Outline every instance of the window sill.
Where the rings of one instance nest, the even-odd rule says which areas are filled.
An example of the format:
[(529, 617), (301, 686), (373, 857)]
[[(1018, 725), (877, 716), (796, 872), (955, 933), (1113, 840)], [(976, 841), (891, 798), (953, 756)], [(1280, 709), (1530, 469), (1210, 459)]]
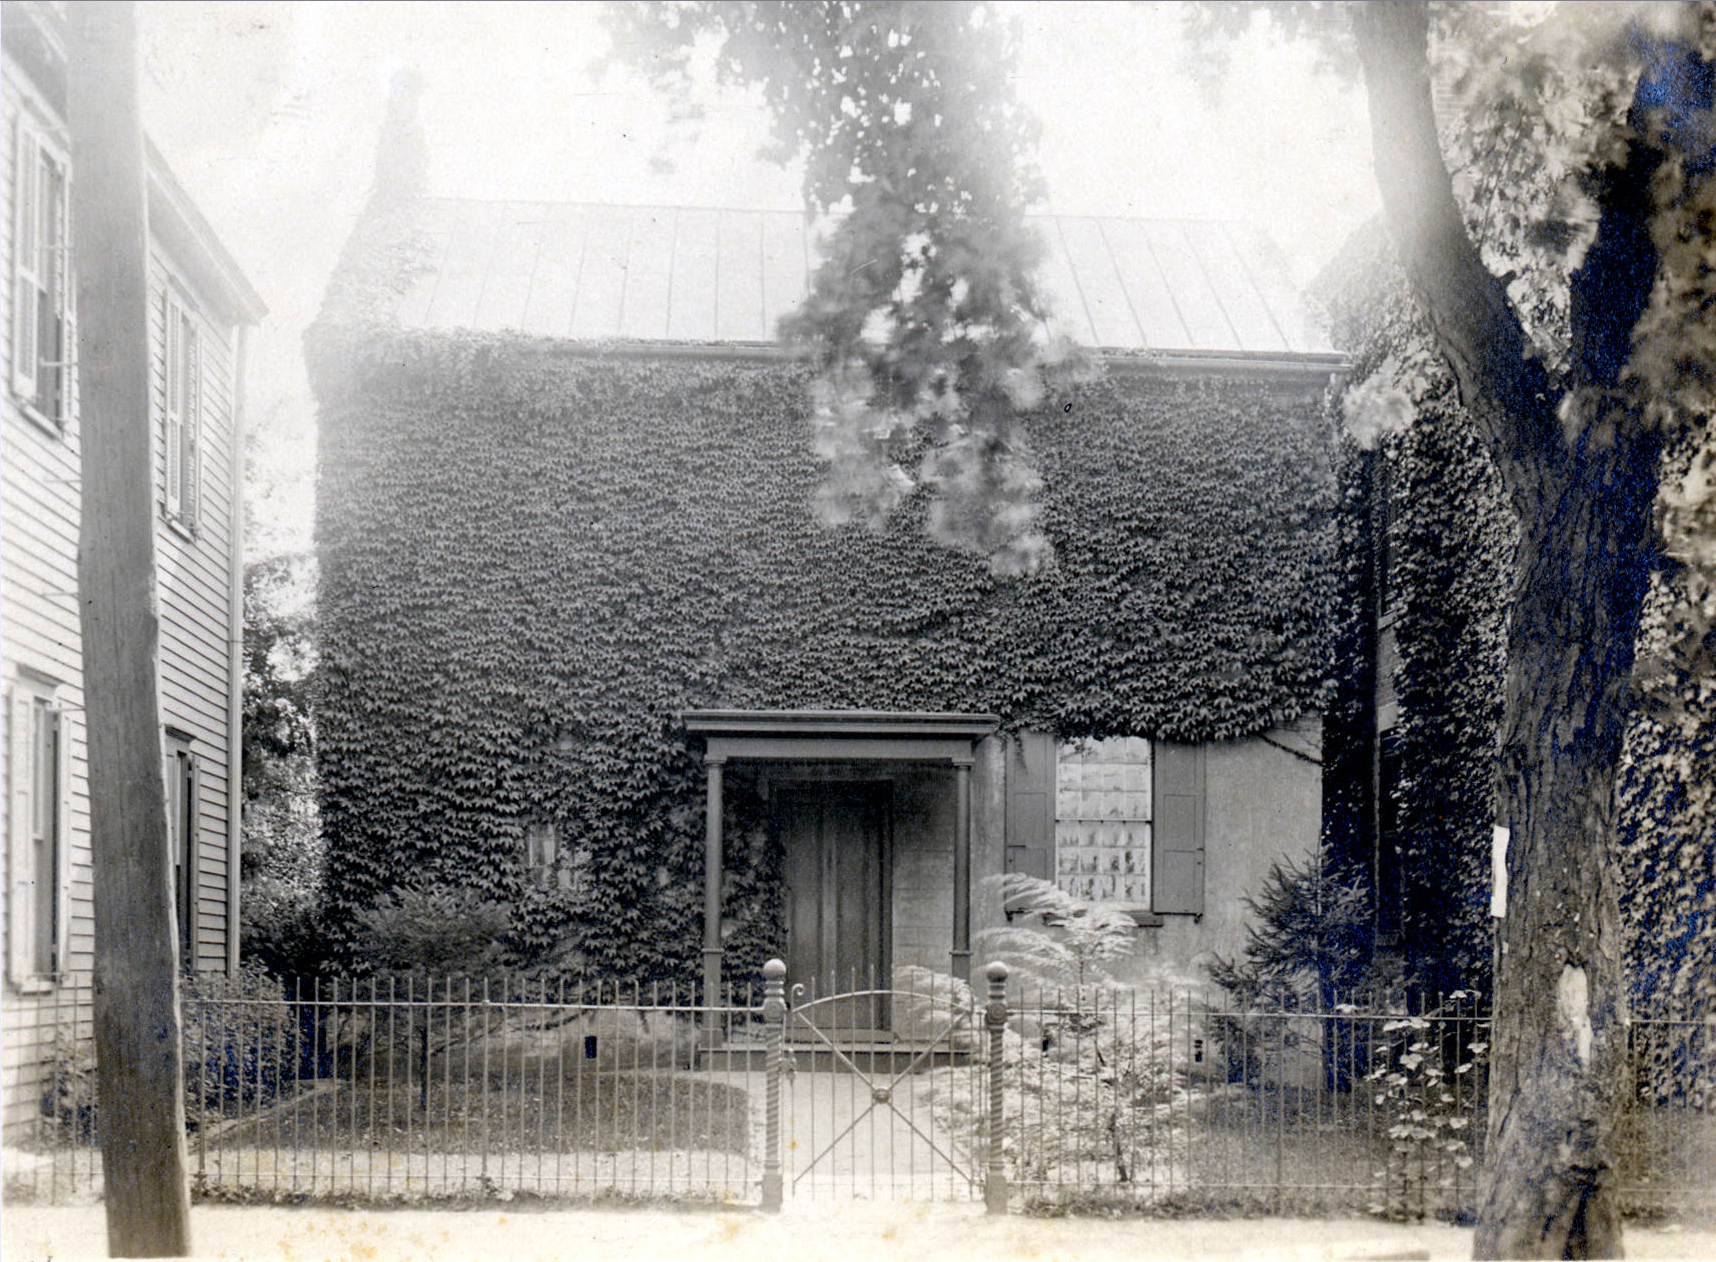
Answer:
[(66, 428), (64, 420), (56, 421), (44, 413), (32, 403), (18, 398), (20, 412), (47, 436), (60, 441), (65, 440)]
[(163, 512), (163, 518), (169, 530), (186, 542), (196, 542), (199, 533), (195, 524), (180, 517)]
[(26, 995), (36, 995), (52, 993), (57, 989), (57, 982), (51, 978), (34, 977), (24, 980), (12, 980), (12, 986), (18, 993)]

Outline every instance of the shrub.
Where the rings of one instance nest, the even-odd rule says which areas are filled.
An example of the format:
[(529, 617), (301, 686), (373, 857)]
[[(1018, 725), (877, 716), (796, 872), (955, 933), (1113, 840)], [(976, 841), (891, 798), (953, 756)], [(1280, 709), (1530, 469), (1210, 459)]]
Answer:
[(97, 1069), (93, 1038), (76, 1037), (72, 1028), (63, 1024), (55, 1028), (52, 1046), (53, 1062), (41, 1105), (45, 1120), (44, 1141), (53, 1146), (93, 1145), (97, 1140)]
[(499, 961), (511, 918), (507, 907), (482, 897), (476, 890), (435, 885), (425, 889), (401, 889), (385, 895), (359, 916), (362, 962), (379, 972), (442, 978), (479, 974)]
[[(256, 965), (245, 965), (235, 977), (220, 973), (191, 973), (181, 979), (182, 1064), (188, 1128), (274, 1101), (284, 1085), (296, 1079), (300, 1041), (296, 1018), (278, 980)], [(46, 1142), (57, 1145), (96, 1144), (99, 1130), (98, 1074), (95, 1047), (87, 1017), (82, 1017), (77, 1028), (63, 1023), (54, 1031), (51, 1069), (42, 1101)]]
[(285, 1084), (296, 1080), (301, 1041), (296, 1016), (278, 980), (259, 966), (246, 964), (237, 975), (213, 973), (189, 975), (183, 985), (183, 1040), (187, 1119), (189, 1124), (235, 1114), (247, 1107), (259, 1107), (276, 1100)]
[(1321, 1060), (1326, 1089), (1345, 1090), (1368, 1069), (1368, 1036), (1351, 1022), (1327, 1018), (1303, 1022), (1285, 1020), (1281, 1014), (1355, 1012), (1353, 1000), (1375, 1003), (1398, 997), (1398, 980), (1375, 962), (1373, 922), (1367, 887), (1330, 877), (1317, 863), (1276, 862), (1256, 895), (1244, 899), (1251, 916), (1244, 957), (1239, 962), (1218, 958), (1209, 968), (1211, 979), (1228, 992), (1244, 1014), (1213, 1018), (1211, 1033), (1224, 1052), (1228, 1081), (1257, 1085), (1286, 1072), (1286, 1063), (1301, 1055)]
[(1243, 900), (1251, 915), (1243, 961), (1217, 960), (1210, 970), (1212, 979), (1241, 1002), (1279, 1010), (1301, 1008), (1310, 1000), (1325, 1010), (1358, 990), (1374, 988), (1379, 979), (1373, 968), (1374, 931), (1368, 891), (1362, 884), (1343, 882), (1324, 873), (1319, 863), (1300, 865), (1290, 861), (1273, 863), (1258, 893)]

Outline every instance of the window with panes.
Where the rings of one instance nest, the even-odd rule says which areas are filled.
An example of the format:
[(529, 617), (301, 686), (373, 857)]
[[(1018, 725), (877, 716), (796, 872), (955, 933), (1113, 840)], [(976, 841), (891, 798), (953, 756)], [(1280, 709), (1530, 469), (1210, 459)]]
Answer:
[(75, 401), (75, 289), (72, 280), (69, 222), (69, 163), (49, 138), (49, 132), (21, 111), (16, 122), (14, 160), (12, 313), (11, 330), (11, 385), (28, 415), (62, 433)]
[(183, 527), (195, 528), (199, 512), (202, 435), (201, 333), (195, 314), (170, 287), (163, 296), (163, 439), (165, 474), (164, 508), (169, 518)]

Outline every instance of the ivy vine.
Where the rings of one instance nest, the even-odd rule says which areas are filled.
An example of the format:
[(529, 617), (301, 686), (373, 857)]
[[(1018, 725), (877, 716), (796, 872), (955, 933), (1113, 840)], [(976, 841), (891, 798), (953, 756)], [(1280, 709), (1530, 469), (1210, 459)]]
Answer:
[[(1317, 707), (1325, 677), (1333, 500), (1327, 425), (1303, 385), (1118, 372), (1047, 401), (1027, 427), (1046, 484), (1044, 518), (1058, 561), (1029, 579), (997, 580), (982, 559), (943, 550), (924, 539), (921, 502), (876, 533), (819, 528), (808, 509), (820, 473), (805, 441), (809, 368), (793, 361), (579, 352), (518, 336), (347, 330), (320, 325), (308, 342), (322, 412), (319, 502), (322, 775), (333, 931), (343, 938), (360, 910), (399, 885), (454, 882), (515, 905), (515, 953), (635, 976), (687, 976), (695, 967), (701, 909), (703, 770), (674, 715), (705, 706), (980, 711), (1069, 736), (1131, 734), (1193, 742), (1249, 736)], [(777, 885), (761, 801), (744, 775), (731, 777), (726, 942), (734, 973), (755, 969), (780, 940)], [(524, 827), (539, 819), (556, 825), (562, 862), (580, 863), (576, 881), (535, 885), (524, 870)]]

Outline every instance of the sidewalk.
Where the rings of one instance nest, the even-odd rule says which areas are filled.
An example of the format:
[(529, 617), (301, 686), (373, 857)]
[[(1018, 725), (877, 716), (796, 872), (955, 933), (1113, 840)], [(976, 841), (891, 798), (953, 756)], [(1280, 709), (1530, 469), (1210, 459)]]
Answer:
[[(619, 1210), (519, 1211), (382, 1211), (198, 1205), (192, 1215), (196, 1256), (314, 1262), (319, 1259), (627, 1259), (744, 1259), (748, 1262), (924, 1262), (983, 1262), (1015, 1258), (1046, 1262), (1133, 1262), (1190, 1257), (1251, 1262), (1359, 1262), (1364, 1259), (1462, 1259), (1470, 1256), (1471, 1231), (1439, 1224), (1403, 1225), (1363, 1220), (1246, 1219), (1223, 1221), (988, 1218), (977, 1205), (798, 1205), (775, 1217), (750, 1210), (690, 1212)], [(105, 1257), (105, 1224), (101, 1209), (7, 1206), (0, 1229), (0, 1251), (8, 1262)], [(1716, 1232), (1638, 1228), (1626, 1231), (1625, 1247), (1631, 1258), (1716, 1258)]]

